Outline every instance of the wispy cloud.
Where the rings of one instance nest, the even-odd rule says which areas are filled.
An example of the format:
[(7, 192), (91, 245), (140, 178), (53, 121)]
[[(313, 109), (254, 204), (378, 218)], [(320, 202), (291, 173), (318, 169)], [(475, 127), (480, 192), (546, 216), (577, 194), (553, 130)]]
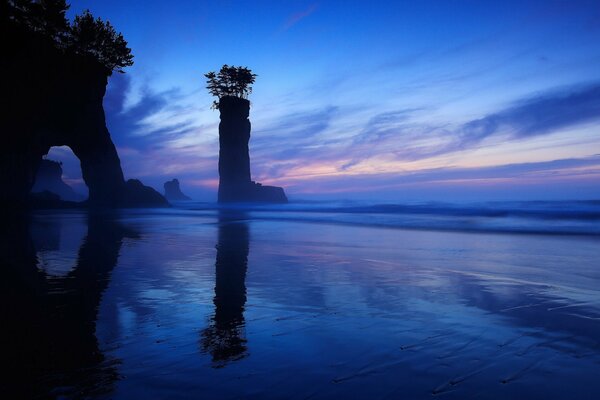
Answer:
[[(555, 133), (560, 130), (600, 120), (600, 83), (594, 83), (579, 87), (555, 90), (539, 95), (520, 100), (506, 108), (478, 119), (471, 120), (457, 126), (443, 125), (430, 125), (410, 119), (421, 110), (403, 110), (378, 114), (372, 118), (354, 140), (355, 146), (367, 143), (390, 149), (398, 159), (415, 160), (466, 150), (479, 145), (485, 140), (494, 136), (502, 135), (507, 140), (517, 140)], [(373, 154), (373, 150), (365, 152), (362, 148), (360, 154), (367, 156)]]
[(360, 134), (355, 137), (354, 144), (375, 143), (389, 138), (390, 136), (398, 134), (398, 127), (409, 121), (413, 113), (421, 110), (417, 109), (405, 109), (394, 111), (381, 113), (374, 116), (367, 122)]
[(511, 107), (477, 120), (471, 121), (463, 125), (461, 131), (462, 140), (466, 144), (479, 141), (494, 134), (502, 132), (508, 133), (514, 138), (522, 138), (551, 133), (559, 129), (588, 122), (600, 120), (600, 83), (594, 83), (578, 89), (566, 89), (558, 90), (520, 101)]
[(287, 30), (291, 28), (303, 19), (309, 16), (315, 12), (318, 7), (316, 3), (313, 3), (307, 8), (302, 11), (292, 14), (286, 21), (283, 27), (283, 30)]
[[(410, 108), (373, 113), (362, 125), (358, 121), (355, 126), (344, 123), (348, 119), (352, 120), (357, 110), (332, 106), (310, 112), (290, 114), (265, 124), (253, 132), (252, 142), (253, 170), (257, 178), (273, 183), (288, 184), (328, 177), (345, 182), (345, 176), (372, 176), (378, 174), (389, 174), (400, 179), (404, 169), (427, 168), (427, 164), (448, 165), (437, 161), (461, 152), (471, 152), (495, 146), (506, 146), (513, 142), (544, 136), (600, 119), (600, 84), (593, 83), (573, 88), (555, 90), (521, 99), (498, 111), (480, 118), (456, 124), (430, 123), (427, 117), (431, 110), (424, 108)], [(345, 126), (349, 131), (340, 131), (339, 126)], [(421, 179), (426, 177), (414, 175)]]
[[(182, 105), (185, 101), (185, 95), (178, 89), (172, 89), (167, 91), (155, 92), (148, 87), (144, 87), (137, 102), (127, 108), (126, 103), (127, 96), (131, 94), (131, 79), (128, 75), (120, 74), (115, 74), (111, 80), (104, 103), (108, 127), (117, 143), (125, 143), (129, 145), (135, 142), (135, 147), (141, 150), (151, 147), (159, 148), (175, 138), (195, 128), (194, 121), (187, 118), (189, 114)], [(156, 117), (162, 114), (161, 119)]]
[(299, 196), (308, 194), (379, 193), (402, 193), (401, 190), (410, 188), (419, 190), (444, 191), (453, 186), (458, 192), (446, 192), (460, 198), (460, 188), (470, 189), (486, 187), (515, 188), (519, 186), (554, 191), (567, 188), (571, 185), (575, 186), (583, 182), (596, 182), (600, 177), (600, 157), (587, 157), (585, 158), (563, 159), (532, 163), (519, 163), (479, 168), (465, 168), (451, 167), (427, 169), (409, 172), (401, 172), (360, 175), (313, 176), (310, 180), (298, 179), (285, 179), (292, 192)]

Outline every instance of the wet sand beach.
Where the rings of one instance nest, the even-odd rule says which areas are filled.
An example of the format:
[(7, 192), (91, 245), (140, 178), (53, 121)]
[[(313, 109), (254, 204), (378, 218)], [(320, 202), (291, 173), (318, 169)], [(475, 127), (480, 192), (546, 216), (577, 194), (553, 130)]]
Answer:
[(10, 389), (32, 396), (64, 398), (101, 398), (322, 399), (326, 398), (389, 399), (407, 398), (482, 399), (600, 399), (600, 243), (598, 235), (565, 233), (550, 234), (450, 229), (441, 230), (375, 226), (376, 214), (351, 214), (356, 221), (332, 220), (336, 213), (307, 218), (307, 214), (189, 208), (168, 210), (134, 210), (95, 216), (80, 211), (40, 212), (31, 217), (26, 231), (5, 240), (13, 250), (8, 260), (4, 283), (7, 360), (14, 375)]

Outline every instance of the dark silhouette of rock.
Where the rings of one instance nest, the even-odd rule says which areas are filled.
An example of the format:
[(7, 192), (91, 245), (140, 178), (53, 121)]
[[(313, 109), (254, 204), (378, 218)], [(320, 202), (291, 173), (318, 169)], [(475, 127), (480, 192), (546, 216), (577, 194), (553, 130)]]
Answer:
[(226, 96), (219, 99), (218, 108), (220, 112), (219, 137), (220, 146), (219, 157), (219, 174), (220, 178), (218, 198), (219, 202), (262, 202), (285, 203), (288, 202), (282, 187), (264, 186), (251, 180), (249, 149), (248, 145), (250, 137), (251, 125), (249, 119), (250, 104), (248, 100), (233, 96)]
[(126, 182), (123, 199), (122, 198), (121, 205), (125, 207), (168, 207), (169, 205), (168, 201), (157, 191), (150, 187), (143, 185), (142, 182), (136, 179), (130, 179)]
[[(40, 226), (31, 226), (27, 216), (15, 215), (3, 219), (0, 229), (0, 262), (3, 267), (4, 278), (0, 284), (3, 304), (12, 305), (1, 308), (0, 313), (3, 323), (3, 338), (6, 344), (3, 350), (3, 359), (10, 367), (3, 386), (3, 395), (9, 398), (77, 398), (104, 397), (110, 393), (113, 385), (119, 378), (114, 362), (109, 362), (102, 352), (96, 337), (96, 325), (99, 305), (105, 290), (109, 284), (112, 271), (116, 265), (124, 238), (138, 239), (138, 233), (132, 231), (118, 222), (116, 217), (109, 214), (96, 215), (89, 214), (87, 223), (88, 229), (72, 269), (63, 276), (50, 276), (38, 260), (35, 235)], [(61, 230), (58, 220), (46, 220), (44, 225), (51, 224), (54, 231)], [(50, 245), (60, 247), (62, 243), (58, 241)], [(48, 232), (37, 232), (43, 235)]]
[(31, 193), (27, 203), (31, 209), (60, 209), (83, 208), (86, 206), (86, 202), (79, 202), (63, 200), (60, 197), (60, 196), (52, 192), (46, 190), (41, 192)]
[[(52, 146), (68, 145), (80, 160), (83, 178), (89, 189), (88, 205), (92, 206), (119, 207), (126, 198), (126, 186), (118, 155), (106, 126), (103, 102), (108, 79), (113, 71), (104, 63), (90, 55), (82, 54), (59, 47), (54, 38), (41, 33), (2, 15), (0, 21), (0, 52), (2, 56), (0, 71), (3, 77), (0, 89), (2, 104), (2, 117), (0, 121), (3, 142), (0, 151), (0, 203), (16, 206), (26, 205), (41, 160)], [(144, 203), (157, 198), (153, 196)], [(155, 205), (165, 204), (163, 200)]]
[(63, 200), (72, 201), (82, 201), (85, 199), (83, 195), (76, 193), (72, 187), (65, 183), (62, 179), (63, 170), (62, 169), (61, 163), (46, 159), (42, 159), (35, 178), (35, 182), (31, 192), (38, 193), (48, 191), (57, 195)]
[(182, 193), (178, 179), (174, 179), (164, 183), (164, 195), (167, 200), (172, 201), (188, 201), (192, 199), (183, 193)]
[(247, 348), (244, 327), (245, 323), (244, 312), (247, 298), (245, 281), (247, 271), (249, 248), (249, 230), (243, 213), (233, 212), (222, 210), (219, 214), (219, 221), (217, 251), (215, 266), (215, 292), (214, 301), (215, 310), (209, 325), (201, 334), (201, 340), (202, 350), (211, 353), (214, 368), (222, 367), (229, 362), (241, 359), (247, 356)]

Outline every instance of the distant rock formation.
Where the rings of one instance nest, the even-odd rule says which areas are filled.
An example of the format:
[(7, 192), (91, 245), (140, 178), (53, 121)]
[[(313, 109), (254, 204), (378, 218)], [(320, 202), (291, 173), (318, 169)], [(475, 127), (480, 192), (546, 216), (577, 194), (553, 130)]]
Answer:
[(164, 195), (167, 200), (172, 201), (187, 201), (191, 200), (191, 198), (182, 193), (178, 179), (174, 179), (164, 183)]
[[(89, 189), (89, 206), (118, 207), (140, 197), (139, 187), (125, 184), (118, 154), (106, 126), (103, 102), (109, 75), (113, 72), (92, 57), (77, 54), (58, 48), (50, 38), (3, 19), (0, 28), (0, 42), (2, 86), (0, 93), (3, 117), (0, 121), (2, 136), (0, 152), (0, 203), (19, 207), (27, 203), (42, 158), (52, 146), (68, 145), (80, 160), (83, 178)], [(154, 200), (157, 206), (165, 204), (164, 198), (158, 193), (142, 200), (145, 205)]]
[(219, 140), (220, 144), (219, 159), (219, 173), (220, 179), (218, 197), (219, 202), (262, 202), (287, 203), (287, 198), (282, 187), (264, 186), (251, 180), (249, 152), (249, 143), (251, 127), (249, 116), (250, 103), (247, 99), (231, 96), (225, 96), (219, 99), (220, 120), (219, 129)]
[(34, 185), (32, 189), (32, 193), (41, 193), (47, 191), (58, 195), (60, 199), (70, 201), (81, 201), (86, 200), (84, 196), (74, 191), (74, 189), (62, 180), (62, 168), (61, 163), (52, 160), (44, 159), (41, 162), (36, 175)]
[(168, 207), (169, 205), (168, 201), (156, 190), (148, 186), (143, 185), (142, 182), (136, 179), (129, 179), (125, 185), (124, 195), (121, 201), (120, 205), (126, 207)]

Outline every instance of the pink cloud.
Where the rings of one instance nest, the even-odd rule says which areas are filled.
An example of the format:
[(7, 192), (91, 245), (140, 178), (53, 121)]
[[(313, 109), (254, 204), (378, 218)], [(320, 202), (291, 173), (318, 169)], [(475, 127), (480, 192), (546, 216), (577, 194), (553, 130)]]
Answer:
[(283, 27), (284, 30), (288, 30), (296, 24), (301, 20), (311, 15), (317, 8), (317, 4), (313, 2), (308, 8), (303, 11), (299, 12), (297, 12), (291, 15), (286, 22)]
[(186, 182), (188, 185), (196, 187), (212, 189), (217, 189), (219, 185), (219, 180), (217, 179), (188, 179)]

